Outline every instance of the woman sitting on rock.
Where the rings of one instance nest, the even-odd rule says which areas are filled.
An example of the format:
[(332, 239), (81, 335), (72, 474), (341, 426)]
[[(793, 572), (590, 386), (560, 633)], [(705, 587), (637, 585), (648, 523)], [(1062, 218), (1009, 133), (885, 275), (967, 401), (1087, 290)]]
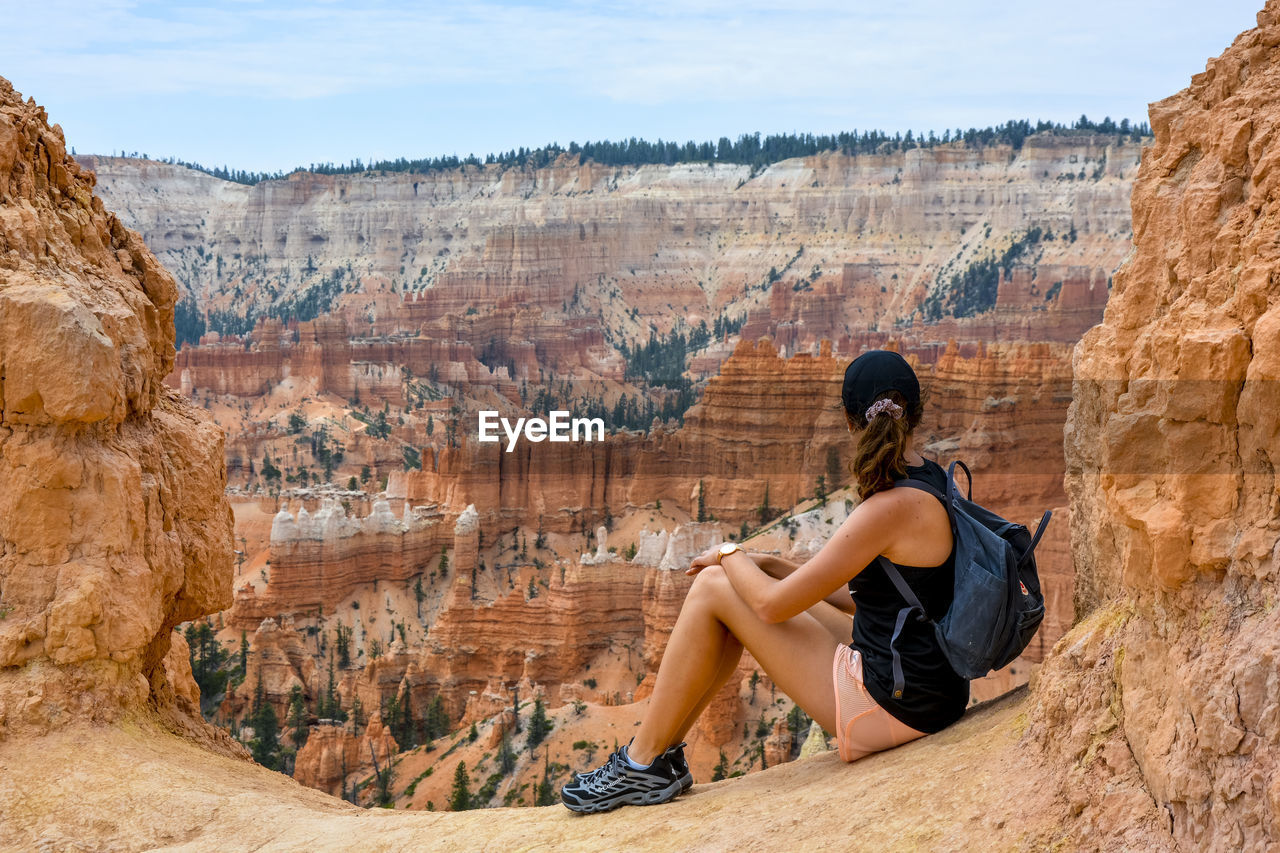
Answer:
[(628, 804), (656, 804), (673, 799), (693, 784), (681, 743), (695, 720), (735, 671), (745, 647), (776, 684), (828, 732), (836, 733), (841, 759), (851, 761), (943, 729), (961, 717), (968, 702), (969, 682), (951, 670), (928, 624), (908, 619), (897, 642), (907, 688), (894, 697), (890, 642), (903, 600), (877, 561), (881, 555), (898, 566), (931, 618), (941, 618), (952, 600), (953, 536), (945, 507), (932, 495), (918, 489), (892, 488), (895, 479), (922, 479), (945, 494), (947, 477), (938, 464), (920, 457), (913, 440), (923, 409), (917, 375), (898, 353), (876, 350), (859, 356), (846, 370), (841, 396), (849, 428), (859, 438), (853, 468), (862, 501), (817, 554), (800, 566), (775, 557), (747, 553), (731, 541), (695, 557), (686, 573), (696, 576), (670, 637), (644, 718), (631, 743), (616, 750), (602, 767), (577, 777), (560, 791), (563, 803), (575, 812), (600, 812)]

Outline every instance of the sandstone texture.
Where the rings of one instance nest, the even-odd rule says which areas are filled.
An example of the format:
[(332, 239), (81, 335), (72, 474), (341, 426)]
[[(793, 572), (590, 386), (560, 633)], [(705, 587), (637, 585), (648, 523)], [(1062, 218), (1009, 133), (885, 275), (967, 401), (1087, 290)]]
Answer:
[(0, 766), (7, 780), (23, 760), (72, 762), (89, 768), (127, 764), (137, 770), (127, 776), (96, 777), (72, 809), (56, 777), (27, 778), (21, 791), (0, 787), (0, 797), (12, 810), (0, 849), (69, 848), (87, 844), (119, 850), (229, 851), (472, 850), (488, 848), (589, 851), (615, 846), (633, 850), (770, 851), (785, 849), (1054, 849), (1173, 850), (1154, 807), (1140, 814), (1112, 838), (1064, 834), (1065, 806), (1041, 786), (1042, 773), (1020, 744), (1025, 725), (1022, 693), (976, 712), (945, 733), (845, 766), (830, 752), (741, 778), (696, 787), (673, 803), (649, 809), (626, 808), (598, 816), (577, 816), (560, 806), (439, 813), (361, 809), (262, 769), (213, 755), (174, 735), (150, 728), (76, 728), (44, 739), (0, 746)]
[[(973, 710), (939, 734), (846, 766), (828, 751), (744, 778), (706, 785), (705, 757), (695, 766), (699, 784), (670, 806), (577, 817), (561, 807), (426, 815), (360, 809), (210, 748), (212, 736), (189, 715), (193, 687), (171, 627), (229, 604), (230, 514), (223, 499), (217, 431), (164, 390), (168, 333), (145, 331), (172, 309), (154, 259), (88, 195), (88, 180), (53, 155), (61, 136), (7, 88), (0, 108), (0, 320), (5, 311), (66, 319), (50, 326), (22, 324), (23, 335), (5, 334), (2, 445), (7, 477), (27, 496), (20, 506), (0, 506), (0, 849), (593, 849), (1267, 850), (1276, 846), (1280, 0), (1183, 92), (1151, 107), (1156, 143), (1144, 153), (1133, 201), (1136, 252), (1117, 276), (1103, 324), (1076, 347), (1070, 393), (1053, 340), (983, 347), (964, 341), (920, 350), (920, 342), (896, 343), (930, 376), (939, 432), (928, 437), (936, 454), (973, 458), (984, 502), (1068, 506), (1076, 562), (1074, 624), (1045, 654), (1029, 686)], [(518, 561), (519, 503), (501, 491), (463, 503), (494, 483), (521, 482), (538, 464), (528, 461), (508, 481), (502, 469), (460, 492), (466, 441), (389, 487), (360, 514), (318, 497), (304, 507), (272, 507), (271, 541), (284, 548), (335, 548), (352, 568), (383, 552), (388, 574), (427, 538), (448, 552), (420, 601), (407, 591), (411, 574), (368, 592), (354, 606), (341, 578), (316, 605), (354, 629), (374, 660), (341, 675), (343, 695), (372, 709), (386, 695), (445, 696), (454, 715), (478, 724), (424, 749), (397, 752), (397, 743), (377, 713), (359, 727), (315, 726), (297, 762), (314, 784), (345, 790), (375, 759), (399, 761), (398, 807), (439, 803), (453, 769), (496, 750), (519, 718), (527, 727), (531, 695), (555, 707), (549, 751), (574, 757), (626, 739), (647, 687), (605, 702), (634, 670), (622, 657), (656, 657), (683, 593), (671, 543), (691, 548), (715, 532), (677, 527), (658, 507), (633, 503), (600, 548), (563, 522), (548, 544), (595, 564)], [(254, 677), (277, 693), (318, 681), (308, 666), (322, 637), (287, 619), (257, 620)], [(754, 386), (726, 362), (725, 384), (692, 413), (685, 430), (656, 430), (671, 445), (730, 436), (752, 417)], [(790, 376), (808, 394), (827, 392), (833, 355), (822, 352), (784, 359), (772, 343), (740, 345), (732, 360), (781, 361), (771, 375)], [(27, 328), (64, 330), (67, 378), (55, 394), (24, 366), (37, 355)], [(695, 732), (704, 755), (734, 736), (747, 683), (728, 687)], [(763, 720), (762, 751), (768, 761), (789, 757), (796, 740), (779, 722)], [(414, 605), (426, 612), (412, 651), (395, 629)], [(512, 654), (482, 640), (516, 631), (532, 655)], [(760, 535), (798, 554), (807, 544), (775, 528)], [(1049, 441), (1070, 397), (1065, 454)], [(975, 393), (975, 377), (1001, 377), (1010, 393)], [(638, 544), (634, 560), (610, 559), (618, 536)], [(1014, 441), (1031, 448), (1022, 467), (1001, 464)], [(537, 756), (525, 756), (520, 785), (538, 778)], [(1060, 459), (1067, 472), (1065, 497), (1047, 469)], [(697, 493), (682, 490), (677, 509), (687, 523)], [(268, 595), (272, 566), (241, 568), (266, 574), (253, 596)], [(807, 535), (826, 523), (818, 512), (800, 527)], [(504, 709), (514, 686), (524, 700), (515, 713)], [(739, 489), (746, 479), (725, 476), (718, 490)], [(620, 491), (584, 494), (582, 508)], [(595, 689), (578, 680), (591, 659)]]
[(173, 280), (142, 243), (93, 194), (94, 178), (68, 156), (61, 128), (47, 126), (45, 112), (0, 80), (0, 483), (0, 738), (39, 735), (76, 721), (106, 722), (150, 705), (197, 732), (205, 727), (191, 705), (186, 659), (168, 658), (176, 624), (230, 604), (232, 517), (224, 495), (223, 433), (162, 382), (174, 364), (173, 304), (178, 293)]
[[(1280, 246), (1275, 242), (1280, 220), (1280, 4), (1272, 0), (1258, 16), (1258, 28), (1242, 35), (1183, 91), (1150, 107), (1155, 143), (1145, 151), (1133, 201), (1136, 251), (1117, 276), (1104, 323), (1086, 334), (1075, 353), (1075, 392), (1067, 432), (1067, 486), (1072, 502), (1078, 609), (1105, 613), (1042, 673), (1034, 735), (1059, 762), (1075, 761), (1071, 784), (1095, 787), (1139, 775), (1152, 802), (1166, 812), (1170, 836), (1186, 850), (1274, 849), (1280, 843), (1279, 698), (1276, 670), (1280, 617), (1276, 610), (1280, 521), (1276, 468), (1280, 442), (1276, 379), (1280, 377)], [(1104, 821), (1117, 810), (1105, 799), (1085, 806), (1084, 820)]]
[[(436, 174), (295, 175), (249, 187), (176, 166), (115, 158), (86, 158), (108, 203), (144, 237), (215, 331), (179, 351), (167, 384), (206, 407), (227, 433), (228, 484), (239, 522), (235, 604), (213, 620), (226, 647), (261, 639), (259, 625), (292, 619), (312, 666), (263, 647), (266, 697), (283, 717), (290, 687), (301, 684), (309, 704), (327, 690), (326, 659), (337, 631), (352, 631), (353, 667), (336, 675), (342, 700), (371, 707), (401, 695), (418, 712), (439, 695), (456, 721), (483, 720), (515, 685), (545, 690), (549, 704), (623, 702), (647, 692), (643, 669), (655, 666), (684, 592), (670, 537), (699, 515), (712, 520), (704, 546), (808, 502), (821, 476), (828, 491), (845, 482), (851, 446), (836, 404), (843, 365), (866, 346), (898, 348), (916, 363), (930, 389), (928, 454), (970, 462), (979, 499), (1028, 524), (1050, 507), (1059, 514), (1039, 552), (1051, 613), (1029, 654), (974, 691), (983, 698), (1023, 682), (1073, 617), (1060, 433), (1070, 393), (1069, 348), (1101, 315), (1113, 272), (1129, 249), (1128, 195), (1138, 160), (1138, 145), (1111, 137), (1037, 135), (1020, 148), (945, 146), (880, 155), (826, 154), (774, 164), (758, 174), (737, 165), (610, 168), (563, 159), (544, 168), (469, 167)], [(673, 331), (677, 317), (686, 324), (742, 323), (693, 351), (686, 376), (698, 392), (679, 425), (647, 413), (675, 396), (626, 372), (621, 347)], [(481, 443), (476, 433), (479, 410), (526, 416), (553, 407), (599, 410), (609, 427), (607, 440), (588, 444)], [(927, 306), (947, 297), (956, 277), (1022, 240), (1027, 250), (1000, 272), (989, 310), (928, 323)], [(732, 752), (753, 709), (734, 686), (712, 706), (694, 762), (714, 764), (722, 744)], [(473, 504), (479, 526), (473, 561), (454, 551), (453, 524)], [(240, 722), (253, 694), (255, 670), (221, 703), (220, 722)], [(769, 546), (803, 561), (828, 533), (818, 527)], [(632, 566), (613, 562), (628, 547), (663, 553)], [(616, 520), (611, 558), (590, 537)], [(407, 657), (370, 662), (399, 638)], [(647, 414), (620, 424), (615, 414), (627, 404)]]
[[(1128, 251), (1128, 198), (1139, 155), (1139, 145), (1112, 137), (1035, 135), (1020, 147), (951, 145), (876, 155), (824, 154), (781, 162), (755, 173), (744, 165), (687, 163), (668, 166), (615, 167), (563, 158), (545, 168), (467, 167), (443, 172), (325, 175), (303, 172), (252, 186), (229, 183), (180, 166), (123, 158), (82, 157), (97, 174), (103, 200), (141, 234), (200, 307), (262, 314), (308, 291), (327, 292), (354, 336), (389, 335), (452, 316), (461, 338), (482, 349), (491, 334), (515, 369), (558, 360), (556, 337), (518, 325), (566, 315), (618, 339), (646, 338), (650, 322), (665, 333), (681, 318), (689, 322), (750, 314), (751, 338), (770, 333), (791, 352), (830, 337), (845, 352), (845, 339), (916, 316), (925, 294), (974, 259), (1036, 225), (1047, 235), (1000, 287), (999, 313), (984, 321), (1009, 331), (1030, 325), (1071, 343), (1095, 320), (1105, 301), (1107, 278)], [(591, 369), (588, 351), (578, 350), (578, 367)], [(493, 316), (469, 318), (468, 307)]]

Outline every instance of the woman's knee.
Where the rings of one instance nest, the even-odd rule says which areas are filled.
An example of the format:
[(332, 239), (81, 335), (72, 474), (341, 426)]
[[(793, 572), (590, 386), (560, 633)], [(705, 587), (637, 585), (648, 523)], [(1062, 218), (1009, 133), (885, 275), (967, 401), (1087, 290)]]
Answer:
[(728, 592), (734, 591), (722, 565), (711, 565), (702, 569), (694, 578), (693, 584), (687, 596), (691, 598), (712, 598), (721, 596)]

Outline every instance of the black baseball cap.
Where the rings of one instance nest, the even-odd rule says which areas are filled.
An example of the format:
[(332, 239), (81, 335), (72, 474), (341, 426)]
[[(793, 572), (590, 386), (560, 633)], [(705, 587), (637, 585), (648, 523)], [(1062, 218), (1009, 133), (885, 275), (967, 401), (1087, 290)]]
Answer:
[(909, 409), (920, 402), (920, 385), (914, 370), (899, 353), (885, 350), (872, 350), (859, 355), (846, 369), (842, 389), (842, 402), (847, 413), (860, 425), (865, 425), (865, 413), (872, 404), (887, 392), (896, 391), (901, 394)]

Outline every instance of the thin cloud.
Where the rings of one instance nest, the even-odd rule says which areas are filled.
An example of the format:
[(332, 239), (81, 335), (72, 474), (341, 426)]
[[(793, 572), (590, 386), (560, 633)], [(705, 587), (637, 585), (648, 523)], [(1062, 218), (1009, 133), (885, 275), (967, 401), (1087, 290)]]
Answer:
[[(738, 101), (785, 96), (803, 84), (805, 98), (842, 97), (873, 82), (879, 90), (907, 95), (925, 85), (943, 89), (967, 79), (1011, 87), (1079, 88), (1080, 79), (1125, 86), (1107, 71), (1124, 66), (1123, 51), (1148, 4), (1080, 3), (1071, 16), (1050, 16), (1028, 4), (992, 3), (981, 6), (934, 2), (904, 3), (881, 10), (869, 4), (809, 2), (779, 10), (773, 4), (719, 0), (643, 4), (381, 4), (368, 6), (266, 3), (150, 5), (123, 0), (89, 4), (54, 2), (53, 17), (72, 22), (56, 41), (19, 43), (8, 61), (34, 79), (82, 87), (98, 95), (152, 93), (311, 99), (390, 87), (499, 83), (520, 78), (630, 103), (670, 103), (696, 97)], [(51, 8), (15, 3), (16, 29), (37, 32)], [(1086, 61), (1062, 73), (1073, 52)]]
[[(1070, 9), (1005, 0), (961, 4), (948, 0), (795, 0), (783, 5), (762, 0), (692, 0), (439, 3), (270, 0), (171, 3), (160, 0), (0, 0), (0, 13), (13, 33), (43, 33), (58, 20), (58, 37), (11, 39), (0, 59), (0, 73), (45, 105), (84, 148), (163, 151), (185, 157), (286, 168), (308, 158), (345, 159), (358, 153), (480, 152), (558, 140), (632, 136), (703, 139), (752, 131), (934, 128), (988, 124), (1017, 117), (1069, 120), (1082, 112), (1141, 120), (1148, 102), (1177, 91), (1239, 32), (1251, 26), (1261, 0), (1218, 0), (1208, 15), (1201, 0), (1077, 0)], [(209, 127), (236, 125), (255, 115), (260, 139), (212, 138)], [(306, 145), (322, 138), (330, 148), (299, 151), (297, 134), (286, 134), (285, 117), (308, 126)], [(203, 110), (189, 131), (169, 120), (168, 113)]]

